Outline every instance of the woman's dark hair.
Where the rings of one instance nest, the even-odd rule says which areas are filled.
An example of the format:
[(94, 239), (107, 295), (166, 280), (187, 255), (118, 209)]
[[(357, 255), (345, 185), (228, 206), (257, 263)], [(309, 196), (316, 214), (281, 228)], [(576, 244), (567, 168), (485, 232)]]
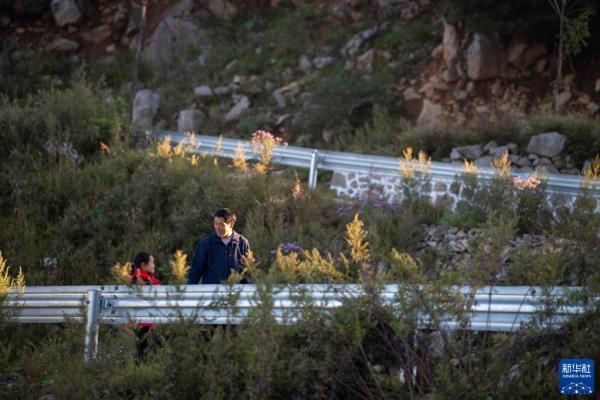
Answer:
[(132, 274), (144, 264), (147, 264), (150, 260), (150, 254), (146, 252), (140, 252), (135, 255), (132, 262), (130, 274), (131, 273)]
[(226, 223), (235, 222), (236, 220), (236, 215), (228, 208), (224, 208), (217, 210), (214, 215), (214, 217), (218, 217), (223, 218)]

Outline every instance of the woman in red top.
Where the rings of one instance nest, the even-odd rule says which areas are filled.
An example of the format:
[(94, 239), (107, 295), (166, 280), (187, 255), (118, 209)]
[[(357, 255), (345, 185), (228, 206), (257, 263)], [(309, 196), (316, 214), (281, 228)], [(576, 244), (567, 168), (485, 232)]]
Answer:
[[(131, 284), (156, 285), (160, 285), (160, 281), (155, 275), (155, 268), (154, 257), (150, 254), (146, 252), (140, 252), (134, 257), (130, 273), (130, 280)], [(148, 345), (148, 333), (153, 330), (154, 324), (150, 323), (137, 323), (134, 330), (137, 338), (136, 345), (136, 361), (138, 364), (141, 360), (144, 352)]]

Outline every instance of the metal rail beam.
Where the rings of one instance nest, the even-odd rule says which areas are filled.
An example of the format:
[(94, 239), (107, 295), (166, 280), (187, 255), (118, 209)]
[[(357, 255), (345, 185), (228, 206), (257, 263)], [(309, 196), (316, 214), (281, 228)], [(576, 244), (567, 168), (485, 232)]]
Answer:
[[(292, 146), (276, 146), (273, 151), (273, 162), (288, 166), (309, 169), (309, 187), (314, 188), (317, 182), (318, 170), (363, 173), (376, 173), (390, 175), (399, 175), (400, 158), (393, 157), (322, 150)], [(170, 137), (172, 143), (176, 145), (182, 142), (189, 144), (192, 152), (198, 154), (215, 155), (234, 159), (237, 147), (241, 145), (248, 159), (258, 159), (249, 141), (204, 135), (194, 135), (193, 143), (188, 135), (176, 132), (163, 131), (158, 134), (161, 139)], [(556, 174), (549, 174), (546, 183), (546, 193), (551, 194), (560, 194), (575, 196), (580, 191), (583, 181), (582, 177), (574, 175)], [(452, 183), (462, 172), (462, 166), (439, 162), (432, 162), (430, 177), (433, 182)], [(494, 169), (487, 167), (477, 167), (478, 178), (485, 180), (492, 180), (496, 175)], [(593, 195), (600, 198), (600, 184), (594, 186), (590, 189)], [(515, 172), (513, 176), (524, 177), (529, 177), (531, 172)]]

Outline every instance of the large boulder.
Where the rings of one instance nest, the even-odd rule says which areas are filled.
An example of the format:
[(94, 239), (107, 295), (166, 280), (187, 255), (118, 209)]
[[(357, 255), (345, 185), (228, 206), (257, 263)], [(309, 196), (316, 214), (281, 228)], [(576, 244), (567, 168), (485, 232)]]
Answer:
[(375, 53), (373, 49), (370, 49), (367, 51), (359, 57), (358, 56), (357, 65), (358, 70), (364, 73), (371, 73), (373, 70), (373, 65), (375, 57)]
[(417, 119), (417, 124), (429, 124), (439, 122), (439, 121), (443, 114), (443, 109), (441, 105), (433, 103), (426, 99), (423, 102), (423, 106), (418, 118)]
[(55, 23), (59, 26), (64, 26), (70, 24), (74, 24), (78, 22), (82, 16), (81, 12), (76, 3), (75, 0), (52, 0), (51, 6), (51, 10), (54, 17)]
[(192, 22), (183, 19), (172, 17), (167, 17), (158, 25), (142, 53), (142, 58), (145, 62), (158, 69), (164, 71), (175, 62), (186, 59), (190, 49), (200, 49), (205, 50), (208, 46), (209, 42), (207, 33)]
[(187, 109), (179, 112), (177, 128), (178, 132), (189, 132), (198, 133), (205, 119), (205, 115), (202, 111), (195, 109)]
[(443, 58), (446, 63), (446, 66), (452, 75), (454, 75), (456, 71), (456, 66), (459, 61), (459, 52), (460, 48), (458, 34), (456, 28), (452, 25), (448, 23), (443, 19), (444, 29), (442, 45), (443, 53)]
[(454, 148), (451, 153), (457, 152), (461, 156), (460, 159), (466, 159), (472, 161), (479, 159), (483, 155), (484, 151), (480, 144), (465, 146)]
[(219, 17), (228, 20), (235, 16), (238, 10), (235, 5), (230, 2), (226, 0), (200, 0), (200, 4), (208, 9), (210, 12)]
[(539, 156), (550, 158), (558, 156), (562, 151), (566, 142), (566, 137), (557, 132), (550, 132), (533, 136), (530, 140), (526, 152), (535, 154)]
[(498, 77), (502, 61), (502, 47), (491, 37), (481, 33), (475, 33), (472, 41), (467, 50), (467, 73), (469, 78), (473, 80), (483, 80)]
[(147, 89), (145, 89), (137, 92), (134, 99), (132, 118), (132, 124), (133, 124), (144, 129), (151, 129), (153, 119), (158, 109), (160, 102), (160, 95)]

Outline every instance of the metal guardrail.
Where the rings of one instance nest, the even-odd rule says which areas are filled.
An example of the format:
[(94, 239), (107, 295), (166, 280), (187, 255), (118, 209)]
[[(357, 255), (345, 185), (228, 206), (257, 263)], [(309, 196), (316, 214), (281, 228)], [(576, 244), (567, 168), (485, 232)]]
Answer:
[[(261, 304), (261, 288), (254, 285), (213, 285), (153, 286), (133, 287), (112, 285), (108, 286), (49, 286), (27, 287), (22, 294), (9, 296), (8, 306), (17, 309), (16, 321), (22, 323), (60, 323), (69, 322), (86, 324), (85, 348), (85, 360), (95, 358), (98, 344), (98, 324), (123, 324), (131, 322), (147, 322), (159, 324), (175, 323), (184, 319), (192, 319), (199, 324), (240, 324), (248, 317), (251, 311)], [(476, 289), (465, 287), (452, 287), (452, 292), (460, 296), (460, 304), (456, 304), (465, 311), (468, 319), (464, 321), (453, 315), (444, 315), (434, 324), (430, 316), (423, 311), (415, 311), (413, 315), (420, 329), (466, 329), (475, 331), (514, 332), (532, 321), (540, 311), (548, 312), (548, 304), (559, 305), (552, 309), (550, 327), (558, 326), (571, 316), (583, 312), (586, 308), (581, 304), (569, 304), (566, 300), (570, 294), (580, 291), (581, 287), (566, 287), (546, 288), (526, 286), (495, 286)], [(301, 319), (304, 308), (313, 307), (325, 313), (341, 306), (350, 299), (366, 295), (361, 285), (334, 285), (314, 284), (277, 286), (266, 294), (272, 302), (271, 314), (275, 321), (282, 324), (291, 324)], [(424, 286), (414, 289), (401, 285), (385, 285), (380, 292), (382, 302), (396, 312), (400, 313), (399, 300), (408, 296), (415, 300)]]
[[(310, 188), (315, 189), (317, 182), (318, 170), (363, 173), (377, 173), (389, 175), (400, 175), (400, 159), (395, 157), (381, 156), (363, 154), (321, 150), (292, 146), (276, 146), (273, 151), (273, 162), (292, 167), (305, 168), (310, 169), (308, 184)], [(216, 155), (234, 159), (236, 150), (241, 143), (247, 159), (257, 159), (250, 142), (237, 139), (233, 139), (204, 135), (194, 135), (195, 143), (191, 143), (189, 136), (178, 132), (162, 131), (158, 134), (160, 138), (170, 137), (173, 144), (184, 142), (194, 146), (193, 152), (199, 154)], [(560, 194), (575, 196), (579, 191), (582, 185), (582, 178), (574, 175), (556, 174), (548, 174), (546, 190), (548, 194)], [(463, 171), (462, 166), (439, 162), (432, 162), (430, 174), (432, 182), (452, 183)], [(477, 167), (478, 178), (485, 180), (491, 180), (496, 174), (493, 168), (485, 167)], [(600, 185), (596, 185), (591, 189), (594, 195), (600, 198)], [(532, 174), (527, 172), (516, 172), (513, 176), (528, 177)]]

